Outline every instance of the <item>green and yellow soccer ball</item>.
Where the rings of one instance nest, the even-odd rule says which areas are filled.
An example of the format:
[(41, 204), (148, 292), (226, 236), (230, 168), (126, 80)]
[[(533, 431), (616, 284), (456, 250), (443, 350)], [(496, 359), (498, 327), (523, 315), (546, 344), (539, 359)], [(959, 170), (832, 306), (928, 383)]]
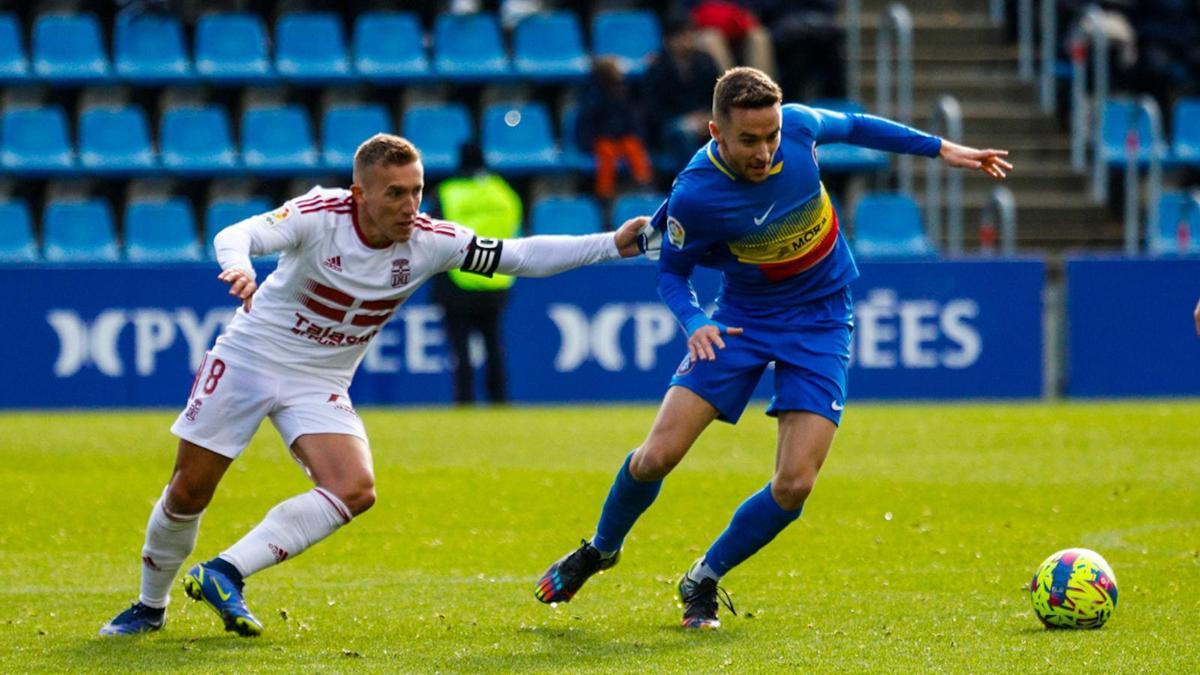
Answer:
[(1096, 552), (1081, 548), (1072, 548), (1056, 552), (1044, 561), (1034, 575), (1030, 589), (1033, 608), (1037, 616), (1047, 628), (1098, 628), (1104, 625), (1115, 611), (1118, 597), (1116, 578), (1109, 564)]

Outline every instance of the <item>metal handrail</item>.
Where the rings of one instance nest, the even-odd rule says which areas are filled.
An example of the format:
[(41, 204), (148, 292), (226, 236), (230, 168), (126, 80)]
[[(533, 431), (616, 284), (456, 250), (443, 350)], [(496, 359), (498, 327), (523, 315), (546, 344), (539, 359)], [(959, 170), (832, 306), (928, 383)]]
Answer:
[(1019, 76), (1022, 81), (1029, 82), (1034, 79), (1033, 50), (1033, 0), (1018, 0), (1017, 18), (1018, 26), (1018, 68)]
[(862, 39), (861, 0), (846, 0), (845, 7), (846, 55), (848, 63), (846, 75), (846, 88), (848, 97), (854, 101), (862, 101), (861, 81)]
[(1040, 28), (1041, 32), (1040, 55), (1041, 64), (1040, 75), (1040, 100), (1043, 113), (1055, 113), (1057, 106), (1055, 87), (1056, 49), (1057, 31), (1057, 16), (1055, 0), (1041, 0), (1040, 9)]
[[(912, 69), (913, 23), (911, 14), (903, 4), (893, 3), (888, 6), (883, 15), (876, 43), (876, 100), (876, 112), (884, 117), (891, 116), (899, 123), (912, 125)], [(913, 186), (913, 164), (911, 155), (902, 155), (899, 159), (898, 183), (901, 193), (912, 194)], [(895, 115), (891, 113), (893, 39), (895, 43), (896, 76)]]
[(1005, 0), (989, 0), (989, 18), (992, 23), (999, 26), (1004, 24), (1005, 20)]
[[(1072, 38), (1071, 49), (1073, 69), (1072, 104), (1072, 166), (1078, 171), (1087, 171), (1086, 146), (1089, 129), (1089, 109), (1092, 147), (1091, 194), (1094, 202), (1103, 203), (1108, 200), (1108, 168), (1103, 155), (1103, 131), (1105, 123), (1105, 103), (1109, 89), (1108, 58), (1108, 38), (1103, 26), (1104, 20), (1103, 11), (1094, 3), (1087, 8)], [(1086, 89), (1086, 58), (1091, 51), (1093, 89), (1090, 105), (1087, 99)]]
[[(928, 161), (926, 175), (926, 198), (925, 203), (927, 231), (932, 242), (940, 243), (942, 239), (942, 218), (944, 205), (947, 227), (947, 252), (952, 255), (961, 255), (963, 247), (963, 177), (961, 171), (948, 171), (944, 169), (940, 158), (932, 158)], [(963, 117), (961, 107), (956, 98), (948, 94), (938, 98), (933, 107), (928, 130), (951, 141), (960, 142), (963, 137)], [(944, 172), (946, 185), (943, 193), (942, 178)]]
[(997, 221), (999, 222), (1001, 251), (1002, 255), (1009, 257), (1014, 256), (1016, 252), (1016, 210), (1015, 199), (1010, 189), (1005, 186), (996, 186), (991, 192), (982, 212), (981, 233), (981, 249), (984, 253), (989, 255), (994, 253), (994, 240), (989, 243), (988, 238), (984, 233), (990, 231), (994, 233)]
[(1161, 113), (1156, 101), (1151, 96), (1142, 96), (1137, 101), (1137, 105), (1131, 106), (1126, 126), (1124, 179), (1125, 187), (1124, 228), (1124, 248), (1126, 255), (1136, 255), (1140, 249), (1140, 239), (1138, 211), (1139, 188), (1138, 155), (1141, 144), (1139, 121), (1143, 114), (1148, 118), (1150, 130), (1148, 153), (1146, 224), (1148, 232), (1157, 232), (1159, 224), (1158, 204), (1162, 186), (1161, 158), (1164, 146)]

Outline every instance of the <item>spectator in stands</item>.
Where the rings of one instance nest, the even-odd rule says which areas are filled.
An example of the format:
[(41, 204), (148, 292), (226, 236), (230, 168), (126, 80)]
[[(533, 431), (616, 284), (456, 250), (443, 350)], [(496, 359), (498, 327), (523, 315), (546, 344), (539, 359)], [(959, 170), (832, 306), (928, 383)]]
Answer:
[(575, 138), (581, 148), (591, 148), (597, 159), (595, 183), (595, 196), (607, 203), (615, 196), (617, 180), (617, 160), (625, 159), (639, 187), (647, 187), (653, 182), (653, 170), (639, 124), (639, 110), (616, 60), (610, 57), (602, 57), (595, 60), (589, 81), (582, 91)]
[(771, 36), (758, 17), (745, 0), (682, 0), (681, 6), (690, 10), (690, 17), (699, 30), (699, 38), (703, 48), (711, 54), (722, 71), (737, 65), (751, 66), (773, 76), (777, 70)]
[[(516, 280), (511, 276), (496, 273), (488, 277), (453, 270), (434, 277), (433, 298), (445, 311), (444, 321), (454, 362), (454, 401), (465, 405), (474, 402), (474, 370), (471, 358), (470, 337), (475, 333), (482, 337), (486, 355), (486, 372), (485, 383), (488, 399), (495, 404), (507, 402), (505, 358), (500, 333), (501, 318), (507, 299), (507, 292)], [(442, 217), (469, 227), (480, 237), (503, 239), (518, 236), (523, 216), (523, 205), (520, 197), (502, 177), (486, 170), (482, 151), (476, 143), (466, 143), (461, 148), (461, 170), (464, 176), (445, 180), (438, 186), (437, 195)]]
[[(720, 73), (715, 62), (708, 53), (697, 48), (694, 27), (688, 19), (680, 19), (667, 24), (664, 34), (664, 50), (653, 59), (643, 82), (643, 100), (654, 100), (656, 104), (645, 110), (650, 134), (681, 168), (700, 145), (709, 139), (708, 122), (711, 116), (711, 89)], [(660, 96), (660, 92), (670, 92), (670, 96)]]
[(1139, 2), (1132, 17), (1137, 35), (1139, 57), (1133, 81), (1137, 90), (1152, 94), (1164, 109), (1169, 109), (1172, 98), (1180, 94), (1194, 94), (1200, 92), (1200, 3), (1177, 0), (1145, 0)]
[(845, 71), (843, 53), (845, 33), (837, 18), (839, 1), (835, 0), (743, 0), (743, 4), (752, 9), (769, 29), (780, 72), (778, 81), (784, 92), (785, 100), (808, 100), (814, 98), (841, 98), (845, 96)]

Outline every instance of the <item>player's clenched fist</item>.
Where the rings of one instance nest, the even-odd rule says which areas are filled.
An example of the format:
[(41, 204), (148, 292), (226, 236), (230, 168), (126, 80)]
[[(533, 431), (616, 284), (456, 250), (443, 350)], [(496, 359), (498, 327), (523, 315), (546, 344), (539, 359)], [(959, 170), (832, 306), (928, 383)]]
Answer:
[(218, 279), (231, 285), (229, 293), (242, 300), (245, 311), (250, 312), (252, 303), (252, 297), (257, 289), (256, 281), (247, 271), (237, 268), (233, 268), (223, 271), (218, 275)]

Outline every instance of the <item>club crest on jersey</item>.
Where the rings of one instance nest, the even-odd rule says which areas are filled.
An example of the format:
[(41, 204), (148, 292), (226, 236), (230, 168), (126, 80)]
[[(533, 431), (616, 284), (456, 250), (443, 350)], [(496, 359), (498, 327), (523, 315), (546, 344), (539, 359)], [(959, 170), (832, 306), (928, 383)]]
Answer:
[(410, 282), (411, 272), (411, 267), (408, 259), (397, 259), (392, 261), (391, 278), (391, 286), (394, 288), (406, 285)]
[(685, 231), (679, 220), (670, 215), (667, 220), (667, 229), (669, 242), (677, 248), (683, 249), (685, 239)]

